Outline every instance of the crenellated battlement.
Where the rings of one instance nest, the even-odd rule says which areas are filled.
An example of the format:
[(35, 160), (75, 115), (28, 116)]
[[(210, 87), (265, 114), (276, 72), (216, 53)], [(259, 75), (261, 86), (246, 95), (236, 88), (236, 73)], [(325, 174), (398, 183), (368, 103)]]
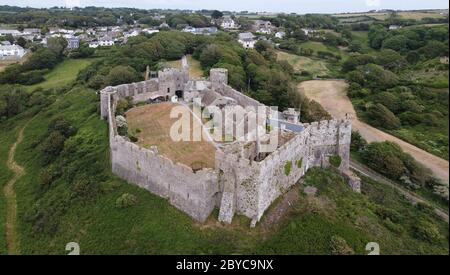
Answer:
[[(244, 215), (252, 219), (254, 224), (259, 220), (270, 205), (300, 179), (312, 167), (325, 167), (329, 165), (329, 156), (339, 155), (343, 161), (339, 170), (347, 172), (349, 164), (349, 154), (351, 138), (351, 123), (350, 119), (328, 120), (302, 124), (300, 130), (287, 135), (284, 130), (278, 129), (279, 133), (283, 133), (283, 140), (273, 152), (260, 155), (258, 142), (237, 142), (223, 146), (215, 155), (215, 169), (206, 168), (196, 171), (184, 164), (175, 162), (159, 153), (157, 146), (144, 149), (118, 134), (115, 115), (117, 104), (119, 100), (129, 97), (136, 103), (148, 101), (158, 97), (168, 99), (174, 96), (191, 99), (200, 95), (206, 91), (212, 91), (222, 96), (232, 98), (239, 106), (266, 106), (259, 102), (235, 90), (228, 85), (228, 72), (224, 69), (211, 69), (210, 80), (190, 80), (186, 68), (180, 69), (167, 69), (159, 72), (158, 77), (146, 81), (103, 88), (100, 92), (101, 100), (101, 116), (108, 121), (110, 133), (111, 163), (113, 172), (122, 178), (169, 200), (171, 204), (185, 212), (198, 221), (204, 222), (216, 206), (220, 208), (219, 220), (230, 223), (235, 213)], [(359, 191), (359, 182), (352, 176), (351, 185), (354, 190)]]

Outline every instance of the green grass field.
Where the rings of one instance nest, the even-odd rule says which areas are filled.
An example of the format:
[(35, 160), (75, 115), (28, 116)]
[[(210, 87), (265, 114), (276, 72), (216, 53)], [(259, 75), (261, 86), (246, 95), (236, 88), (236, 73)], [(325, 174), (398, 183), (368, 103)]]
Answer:
[(331, 47), (324, 44), (320, 42), (313, 41), (309, 41), (304, 43), (299, 44), (300, 47), (306, 49), (313, 49), (316, 54), (320, 51), (333, 53), (334, 54), (339, 55), (344, 59), (348, 57), (348, 53), (346, 51), (336, 47)]
[(96, 59), (69, 59), (65, 60), (44, 76), (45, 80), (44, 82), (33, 85), (28, 86), (24, 86), (28, 91), (32, 91), (39, 87), (45, 89), (58, 88), (69, 84), (75, 80), (79, 71), (85, 68), (92, 63)]
[(298, 72), (303, 71), (307, 71), (312, 74), (313, 77), (326, 76), (329, 72), (326, 62), (322, 60), (318, 60), (307, 57), (301, 56), (280, 51), (278, 51), (277, 56), (278, 60), (284, 60), (289, 62), (293, 66), (294, 70)]

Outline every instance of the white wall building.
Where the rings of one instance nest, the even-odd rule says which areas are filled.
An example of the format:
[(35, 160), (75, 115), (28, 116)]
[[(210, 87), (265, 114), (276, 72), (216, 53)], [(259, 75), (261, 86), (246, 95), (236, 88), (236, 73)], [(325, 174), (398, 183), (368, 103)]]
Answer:
[(0, 45), (0, 57), (14, 57), (21, 58), (26, 54), (26, 50), (20, 46), (18, 45), (12, 44), (14, 45)]
[(222, 19), (221, 26), (224, 29), (232, 29), (237, 28), (237, 25), (235, 21), (231, 18), (227, 18), (223, 20)]
[(239, 35), (238, 42), (243, 45), (244, 48), (249, 49), (253, 49), (257, 41), (256, 41), (254, 36), (252, 33), (246, 32), (248, 33), (240, 33)]

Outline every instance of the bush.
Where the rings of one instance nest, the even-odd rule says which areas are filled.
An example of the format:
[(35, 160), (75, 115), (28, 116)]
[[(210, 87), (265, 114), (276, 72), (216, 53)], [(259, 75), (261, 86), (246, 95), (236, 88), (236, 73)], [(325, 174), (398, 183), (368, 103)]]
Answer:
[(366, 149), (362, 153), (362, 157), (364, 161), (368, 166), (374, 170), (379, 172), (392, 179), (397, 180), (405, 173), (406, 168), (402, 160), (402, 155), (403, 153), (401, 149), (397, 144), (391, 142), (387, 142), (377, 143), (375, 142), (368, 145)]
[(292, 165), (292, 161), (287, 161), (285, 164), (284, 168), (284, 172), (286, 176), (289, 176), (291, 171)]
[(351, 143), (350, 147), (351, 151), (356, 152), (358, 152), (364, 150), (367, 145), (367, 142), (361, 135), (358, 131), (352, 131)]
[(335, 235), (331, 237), (330, 245), (331, 249), (331, 254), (334, 255), (353, 255), (355, 254), (353, 249), (347, 244), (346, 240), (339, 236)]
[(332, 166), (336, 168), (339, 168), (342, 162), (342, 160), (340, 156), (338, 155), (333, 155), (329, 157), (329, 161)]
[(418, 238), (425, 240), (431, 243), (435, 243), (440, 241), (443, 238), (439, 231), (439, 229), (436, 224), (430, 221), (422, 219), (421, 219), (415, 223), (414, 229), (416, 234)]
[(370, 117), (370, 122), (373, 126), (377, 127), (381, 127), (390, 130), (398, 129), (401, 125), (400, 120), (387, 108), (383, 105), (379, 103), (377, 103), (369, 108), (368, 113), (368, 117)]
[(117, 199), (115, 204), (117, 208), (128, 208), (137, 204), (138, 201), (136, 196), (133, 195), (128, 193), (124, 193)]

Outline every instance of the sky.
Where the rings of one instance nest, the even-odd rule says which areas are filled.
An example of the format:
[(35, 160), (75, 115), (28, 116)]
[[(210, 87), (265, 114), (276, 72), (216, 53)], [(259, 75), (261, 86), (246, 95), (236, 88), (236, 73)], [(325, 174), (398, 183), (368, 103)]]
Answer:
[(398, 10), (429, 9), (449, 9), (449, 4), (448, 0), (0, 0), (0, 5), (23, 6), (37, 7), (39, 8), (57, 6), (66, 6), (70, 7), (75, 6), (128, 7), (147, 9), (159, 8), (164, 9), (187, 9), (191, 10), (208, 9), (214, 9), (232, 11), (241, 11), (245, 10), (250, 11), (285, 12), (289, 13), (293, 12), (301, 14), (308, 13), (326, 13), (357, 12), (378, 9), (394, 9)]

